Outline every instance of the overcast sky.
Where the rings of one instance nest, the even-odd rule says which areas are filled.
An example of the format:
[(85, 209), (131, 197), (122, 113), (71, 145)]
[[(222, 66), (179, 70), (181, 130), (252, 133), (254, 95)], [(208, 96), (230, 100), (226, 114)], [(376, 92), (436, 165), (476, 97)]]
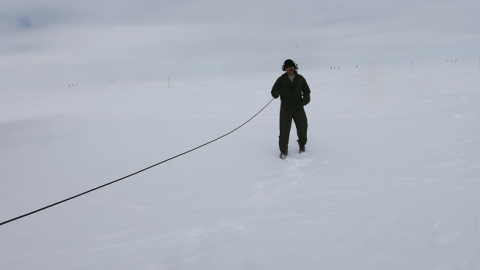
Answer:
[(90, 83), (114, 80), (121, 81), (153, 80), (157, 78), (214, 75), (252, 71), (279, 71), (284, 60), (290, 58), (299, 63), (299, 71), (334, 66), (350, 66), (383, 63), (402, 63), (456, 59), (480, 59), (480, 0), (408, 0), (396, 1), (380, 0), (276, 1), (152, 0), (119, 1), (107, 0), (66, 1), (62, 0), (13, 0), (0, 2), (0, 78), (4, 85), (19, 85), (26, 82), (53, 83)]

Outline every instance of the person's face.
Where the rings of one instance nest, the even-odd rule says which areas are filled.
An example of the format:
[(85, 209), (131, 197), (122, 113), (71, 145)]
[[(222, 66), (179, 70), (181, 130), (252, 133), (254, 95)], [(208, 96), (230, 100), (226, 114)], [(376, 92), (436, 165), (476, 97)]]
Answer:
[(289, 67), (285, 67), (286, 72), (289, 74), (294, 74), (295, 68), (294, 66), (287, 66)]

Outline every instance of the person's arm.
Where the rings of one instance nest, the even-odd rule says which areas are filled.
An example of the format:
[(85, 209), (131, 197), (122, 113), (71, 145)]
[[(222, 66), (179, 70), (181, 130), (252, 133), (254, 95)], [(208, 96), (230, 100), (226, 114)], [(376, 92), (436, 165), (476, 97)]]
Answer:
[(305, 79), (304, 78), (304, 82), (302, 90), (303, 93), (303, 97), (302, 102), (303, 106), (306, 106), (310, 101), (310, 94), (311, 92), (309, 87)]
[(284, 90), (281, 87), (280, 78), (278, 78), (272, 88), (271, 93), (272, 97), (277, 98), (282, 94)]

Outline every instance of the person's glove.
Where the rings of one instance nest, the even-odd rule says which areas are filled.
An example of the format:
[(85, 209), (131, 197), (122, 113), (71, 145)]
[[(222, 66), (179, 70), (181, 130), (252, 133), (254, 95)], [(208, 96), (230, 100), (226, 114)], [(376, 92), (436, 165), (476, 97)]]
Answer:
[(276, 91), (276, 95), (274, 97), (275, 99), (279, 97), (283, 92), (284, 94), (284, 89), (279, 89)]

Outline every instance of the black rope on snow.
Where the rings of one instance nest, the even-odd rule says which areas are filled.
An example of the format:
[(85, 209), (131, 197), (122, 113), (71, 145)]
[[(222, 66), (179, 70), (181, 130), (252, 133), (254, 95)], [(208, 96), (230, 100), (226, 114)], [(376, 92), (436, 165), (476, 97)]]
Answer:
[(33, 214), (49, 208), (62, 203), (73, 199), (91, 192), (104, 187), (125, 179), (132, 176), (152, 168), (166, 162), (198, 149), (209, 144), (218, 140), (234, 132), (246, 124), (254, 118), (260, 113), (272, 102), (274, 98), (271, 99), (262, 109), (249, 119), (245, 122), (236, 128), (229, 132), (213, 140), (187, 151), (167, 159), (155, 164), (133, 173), (118, 179), (81, 193), (63, 200), (44, 207), (31, 212), (25, 214), (0, 223), (0, 226), (22, 218)]

